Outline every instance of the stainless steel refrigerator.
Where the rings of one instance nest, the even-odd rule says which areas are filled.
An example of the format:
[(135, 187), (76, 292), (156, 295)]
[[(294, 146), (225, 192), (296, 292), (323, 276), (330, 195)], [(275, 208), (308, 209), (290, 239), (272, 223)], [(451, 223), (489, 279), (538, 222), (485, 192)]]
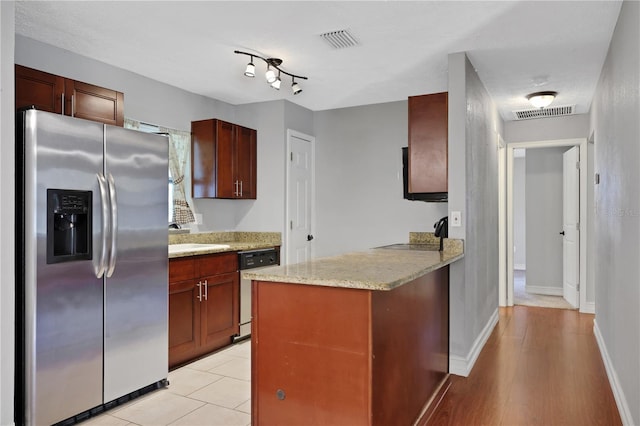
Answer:
[(165, 385), (168, 372), (168, 260), (167, 251), (168, 141), (166, 137), (30, 109), (17, 114), (16, 257), (17, 341), (16, 366), (16, 423), (34, 425), (53, 424), (91, 410), (98, 412), (112, 404), (148, 389)]

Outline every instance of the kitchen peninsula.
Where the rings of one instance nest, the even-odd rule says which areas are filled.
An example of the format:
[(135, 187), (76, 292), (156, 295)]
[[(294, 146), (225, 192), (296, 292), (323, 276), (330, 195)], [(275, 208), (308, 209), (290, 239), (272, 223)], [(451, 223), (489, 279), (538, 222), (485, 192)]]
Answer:
[(252, 364), (252, 425), (307, 425), (345, 424), (354, 425), (425, 424), (433, 410), (448, 388), (449, 328), (449, 264), (463, 257), (462, 240), (445, 240), (444, 251), (440, 252), (432, 239), (428, 245), (415, 234), (410, 234), (410, 244), (399, 244), (246, 273), (242, 275), (253, 280)]

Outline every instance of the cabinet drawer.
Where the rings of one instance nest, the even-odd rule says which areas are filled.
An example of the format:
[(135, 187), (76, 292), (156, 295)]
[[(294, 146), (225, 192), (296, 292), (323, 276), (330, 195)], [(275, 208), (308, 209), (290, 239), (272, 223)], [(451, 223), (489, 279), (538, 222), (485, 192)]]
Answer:
[(185, 257), (183, 258), (175, 258), (169, 260), (169, 283), (173, 282), (190, 280), (194, 279), (197, 275), (196, 270), (196, 263), (193, 257)]
[(216, 275), (230, 272), (234, 272), (238, 270), (238, 256), (236, 251), (231, 253), (225, 253), (209, 255), (198, 256), (198, 268), (199, 276), (205, 276)]

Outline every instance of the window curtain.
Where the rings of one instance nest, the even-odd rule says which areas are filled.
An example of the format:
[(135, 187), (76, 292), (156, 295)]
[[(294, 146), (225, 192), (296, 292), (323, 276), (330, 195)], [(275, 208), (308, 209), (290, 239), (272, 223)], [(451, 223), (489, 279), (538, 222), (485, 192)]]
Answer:
[[(187, 200), (184, 182), (186, 164), (188, 156), (190, 152), (190, 144), (191, 136), (189, 132), (166, 128), (158, 126), (157, 130), (162, 133), (167, 133), (169, 136), (169, 171), (172, 178), (173, 192), (173, 205), (172, 222), (181, 224), (194, 223), (195, 219), (194, 214)], [(125, 118), (125, 127), (140, 130), (141, 128), (140, 122)], [(150, 127), (143, 124), (143, 127)]]

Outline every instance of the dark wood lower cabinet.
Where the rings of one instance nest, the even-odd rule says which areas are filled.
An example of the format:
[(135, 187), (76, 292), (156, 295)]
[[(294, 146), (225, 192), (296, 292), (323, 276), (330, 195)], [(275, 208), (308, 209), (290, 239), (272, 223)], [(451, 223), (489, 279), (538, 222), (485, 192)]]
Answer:
[(330, 424), (385, 425), (424, 424), (449, 386), (449, 267), (445, 266), (391, 291), (376, 291), (256, 281), (253, 285), (252, 357), (252, 425), (325, 425)]
[(170, 259), (169, 266), (169, 368), (175, 367), (230, 344), (233, 336), (239, 333), (239, 274), (237, 268), (237, 252), (207, 255)]

